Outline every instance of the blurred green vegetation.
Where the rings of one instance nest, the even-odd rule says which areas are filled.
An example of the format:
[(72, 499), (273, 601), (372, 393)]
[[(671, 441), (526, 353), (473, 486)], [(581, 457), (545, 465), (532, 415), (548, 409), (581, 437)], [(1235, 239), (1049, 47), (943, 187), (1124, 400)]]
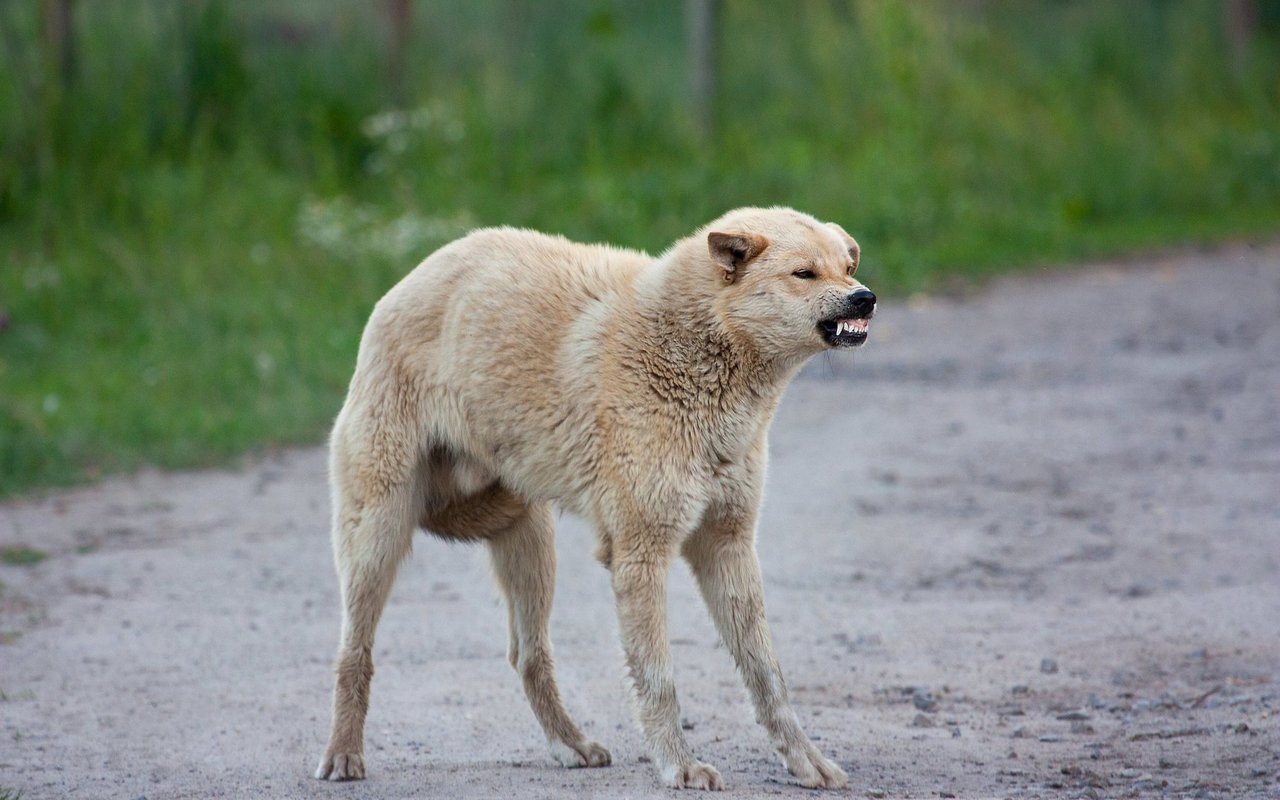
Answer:
[(41, 44), (37, 3), (0, 4), (0, 495), (150, 464), (178, 467), (219, 462), (253, 448), (320, 439), (341, 402), (363, 323), (375, 300), (432, 248), (476, 225), (507, 223), (656, 250), (731, 206), (787, 204), (844, 224), (864, 245), (866, 280), (885, 295), (935, 287), (1002, 269), (1167, 244), (1273, 231), (1280, 220), (1280, 73), (1274, 33), (1264, 27), (1243, 64), (1234, 62), (1224, 42), (1220, 4), (1211, 0), (952, 2), (948, 0), (730, 0), (721, 9), (716, 131), (700, 137), (690, 113), (681, 3), (444, 0), (415, 5), (399, 105), (388, 74), (387, 23), (380, 3), (117, 0), (76, 4), (73, 74), (67, 83)]

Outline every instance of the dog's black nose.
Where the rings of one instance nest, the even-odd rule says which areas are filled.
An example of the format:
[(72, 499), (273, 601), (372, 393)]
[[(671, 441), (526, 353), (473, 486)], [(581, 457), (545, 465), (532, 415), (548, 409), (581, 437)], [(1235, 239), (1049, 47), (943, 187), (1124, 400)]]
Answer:
[(864, 318), (869, 317), (874, 310), (876, 305), (876, 296), (871, 291), (864, 288), (856, 291), (849, 296), (848, 300), (848, 304), (851, 314), (854, 318)]

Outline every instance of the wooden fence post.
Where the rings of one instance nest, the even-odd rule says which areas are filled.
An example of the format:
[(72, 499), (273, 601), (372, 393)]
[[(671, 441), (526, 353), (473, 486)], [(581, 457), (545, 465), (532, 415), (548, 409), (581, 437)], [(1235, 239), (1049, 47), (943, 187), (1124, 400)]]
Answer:
[(407, 55), (410, 39), (412, 20), (410, 0), (387, 0), (386, 8), (389, 42), (388, 65), (388, 78), (391, 98), (396, 105), (403, 107), (407, 101), (406, 72)]
[(698, 132), (704, 140), (709, 140), (715, 133), (715, 102), (717, 75), (718, 0), (686, 0), (685, 9), (687, 45), (689, 53), (691, 115)]
[(46, 62), (56, 73), (63, 87), (68, 87), (74, 78), (75, 64), (73, 17), (72, 0), (41, 0), (41, 37), (45, 52)]
[(1257, 0), (1226, 0), (1223, 6), (1223, 16), (1224, 30), (1233, 65), (1237, 72), (1243, 72), (1248, 63), (1251, 41), (1258, 29), (1259, 19), (1259, 10)]

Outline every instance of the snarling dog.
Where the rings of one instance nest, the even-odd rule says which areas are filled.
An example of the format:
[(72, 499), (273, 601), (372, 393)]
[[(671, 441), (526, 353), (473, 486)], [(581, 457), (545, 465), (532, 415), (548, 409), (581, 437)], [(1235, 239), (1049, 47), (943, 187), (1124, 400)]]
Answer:
[(376, 305), (361, 341), (354, 377), (331, 437), (333, 543), (344, 611), (336, 673), (332, 733), (316, 777), (337, 780), (364, 778), (363, 729), (369, 698), (375, 628), (415, 525), (443, 538), (485, 543), (510, 614), (510, 657), (556, 760), (567, 766), (608, 766), (610, 752), (585, 736), (566, 710), (557, 689), (548, 631), (555, 576), (552, 505), (583, 515), (595, 525), (599, 559), (610, 572), (621, 636), (643, 735), (667, 786), (723, 789), (720, 772), (697, 760), (681, 729), (666, 628), (666, 576), (677, 554), (689, 563), (715, 624), (749, 691), (755, 711), (790, 772), (806, 787), (844, 787), (847, 774), (818, 751), (799, 726), (772, 646), (754, 540), (764, 478), (767, 429), (785, 386), (808, 358), (823, 350), (860, 346), (866, 339), (876, 297), (855, 278), (860, 247), (841, 227), (786, 208), (744, 208), (727, 213), (658, 256), (506, 228), (479, 230), (436, 251)]

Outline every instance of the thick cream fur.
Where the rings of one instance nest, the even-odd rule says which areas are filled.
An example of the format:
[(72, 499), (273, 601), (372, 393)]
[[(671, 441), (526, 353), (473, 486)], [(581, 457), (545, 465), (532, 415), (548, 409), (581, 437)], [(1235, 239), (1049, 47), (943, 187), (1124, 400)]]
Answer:
[[(841, 229), (788, 208), (731, 211), (655, 258), (639, 252), (506, 228), (479, 230), (431, 255), (377, 303), (363, 336), (348, 396), (331, 435), (333, 543), (344, 604), (331, 741), (316, 776), (336, 780), (364, 777), (363, 728), (371, 679), (373, 632), (415, 526), (448, 538), (486, 542), (511, 614), (511, 658), (556, 759), (571, 766), (608, 765), (609, 751), (586, 739), (560, 702), (547, 628), (554, 585), (553, 504), (592, 520), (599, 538), (598, 556), (611, 573), (623, 644), (641, 726), (661, 776), (669, 786), (723, 788), (716, 768), (697, 761), (681, 730), (666, 631), (666, 574), (677, 553), (689, 562), (715, 623), (747, 686), (759, 719), (790, 770), (806, 787), (844, 787), (845, 772), (819, 754), (800, 728), (771, 645), (754, 542), (756, 516), (764, 480), (767, 427), (786, 384), (808, 357), (827, 347), (816, 328), (861, 284), (849, 273), (859, 257), (856, 242)], [(817, 273), (810, 281), (794, 277), (799, 268)]]

